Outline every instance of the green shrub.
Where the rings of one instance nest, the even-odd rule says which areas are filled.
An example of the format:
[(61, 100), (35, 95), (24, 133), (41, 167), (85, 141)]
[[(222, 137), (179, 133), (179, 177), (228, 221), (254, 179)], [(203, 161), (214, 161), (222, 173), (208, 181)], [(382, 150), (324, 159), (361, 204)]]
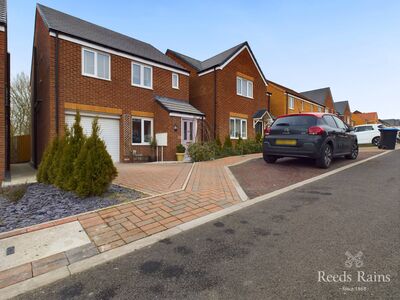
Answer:
[(57, 180), (60, 169), (63, 153), (67, 145), (69, 136), (69, 131), (67, 126), (65, 126), (65, 129), (64, 136), (58, 138), (58, 145), (48, 171), (49, 177), (49, 183), (57, 185)]
[(258, 153), (262, 152), (262, 144), (257, 140), (247, 139), (249, 140), (244, 140), (242, 144), (242, 154), (247, 154)]
[(74, 164), (74, 179), (76, 180), (77, 184), (75, 191), (80, 197), (85, 197), (97, 195), (97, 196), (101, 195), (105, 192), (112, 181), (117, 175), (117, 171), (109, 154), (106, 149), (105, 142), (99, 138), (99, 128), (97, 118), (93, 121), (92, 128), (92, 134), (85, 142)]
[(256, 142), (258, 142), (262, 143), (263, 139), (263, 135), (261, 133), (257, 133), (255, 138)]
[(222, 150), (222, 144), (220, 139), (219, 136), (218, 136), (215, 141), (215, 144), (217, 148), (219, 151)]
[(232, 142), (230, 136), (228, 136), (230, 135), (226, 136), (223, 147), (223, 149), (229, 148), (233, 148)]
[(59, 137), (55, 137), (51, 143), (49, 143), (42, 157), (42, 159), (38, 169), (37, 176), (37, 181), (41, 183), (49, 184), (53, 182), (54, 180), (55, 179), (51, 177), (52, 170), (51, 169), (54, 158), (56, 153), (58, 149), (59, 141)]
[(193, 161), (197, 162), (202, 161), (206, 161), (211, 160), (215, 158), (215, 151), (212, 146), (211, 143), (193, 143), (188, 147), (188, 151), (189, 155)]
[(62, 189), (67, 190), (74, 191), (77, 185), (77, 182), (74, 176), (71, 175), (74, 173), (74, 163), (78, 156), (85, 141), (85, 137), (83, 133), (83, 129), (80, 124), (81, 117), (78, 111), (75, 117), (75, 121), (71, 129), (71, 132), (65, 135), (65, 145), (63, 151), (59, 157), (60, 163), (56, 177), (55, 184)]
[(176, 153), (184, 153), (186, 152), (186, 148), (181, 144), (178, 144), (176, 147)]

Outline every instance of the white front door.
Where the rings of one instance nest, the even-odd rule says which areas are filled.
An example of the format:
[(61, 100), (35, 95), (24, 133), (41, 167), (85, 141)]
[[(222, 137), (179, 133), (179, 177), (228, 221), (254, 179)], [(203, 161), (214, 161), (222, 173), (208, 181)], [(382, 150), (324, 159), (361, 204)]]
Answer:
[(188, 146), (187, 145), (195, 142), (195, 134), (196, 130), (195, 126), (196, 124), (195, 120), (189, 119), (182, 119), (182, 143), (184, 146)]

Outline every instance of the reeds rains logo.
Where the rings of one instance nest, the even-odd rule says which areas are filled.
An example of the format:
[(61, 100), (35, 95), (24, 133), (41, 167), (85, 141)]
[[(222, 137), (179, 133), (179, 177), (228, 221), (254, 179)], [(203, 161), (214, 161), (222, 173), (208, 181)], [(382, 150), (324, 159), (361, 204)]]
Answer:
[(363, 252), (359, 250), (354, 256), (351, 252), (347, 251), (345, 253), (346, 259), (344, 265), (349, 271), (344, 270), (343, 272), (339, 273), (328, 273), (324, 271), (318, 271), (318, 282), (325, 283), (348, 283), (352, 282), (363, 283), (387, 283), (391, 281), (391, 274), (381, 274), (375, 271), (373, 272), (367, 272), (360, 270), (356, 270), (356, 272), (351, 272), (351, 269), (359, 269), (364, 267), (364, 263)]

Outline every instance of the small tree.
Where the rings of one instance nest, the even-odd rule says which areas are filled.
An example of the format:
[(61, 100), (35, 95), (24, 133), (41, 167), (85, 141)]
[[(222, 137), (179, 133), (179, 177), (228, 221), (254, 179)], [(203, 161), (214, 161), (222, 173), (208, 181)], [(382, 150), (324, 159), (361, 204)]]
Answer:
[(60, 162), (55, 182), (57, 186), (65, 190), (75, 190), (77, 183), (74, 176), (71, 175), (74, 173), (74, 163), (78, 156), (84, 143), (85, 139), (82, 126), (80, 125), (81, 117), (78, 111), (75, 117), (75, 121), (71, 129), (71, 133), (67, 139), (62, 154), (59, 158)]
[(112, 181), (117, 175), (117, 171), (109, 154), (106, 149), (105, 142), (99, 138), (99, 128), (97, 118), (93, 121), (92, 128), (92, 135), (86, 140), (74, 164), (74, 179), (76, 180), (77, 184), (75, 191), (79, 196), (84, 197), (95, 195), (100, 195), (105, 192)]
[(64, 130), (64, 134), (62, 137), (56, 138), (58, 139), (58, 143), (57, 148), (54, 153), (51, 164), (50, 163), (48, 171), (49, 177), (49, 183), (57, 185), (57, 177), (59, 173), (61, 165), (61, 159), (69, 138), (69, 131), (67, 126), (65, 126)]
[(52, 183), (54, 179), (51, 176), (52, 171), (51, 170), (51, 166), (52, 166), (55, 155), (58, 149), (59, 143), (59, 139), (57, 136), (47, 147), (42, 157), (42, 159), (38, 169), (37, 176), (37, 180), (38, 182), (47, 184)]

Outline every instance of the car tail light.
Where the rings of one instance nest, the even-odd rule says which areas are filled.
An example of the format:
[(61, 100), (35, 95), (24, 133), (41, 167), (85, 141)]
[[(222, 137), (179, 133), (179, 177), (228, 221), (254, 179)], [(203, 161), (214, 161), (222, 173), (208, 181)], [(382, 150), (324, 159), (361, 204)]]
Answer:
[(311, 128), (310, 126), (307, 133), (310, 135), (322, 135), (325, 131), (322, 127), (316, 126), (312, 126)]
[(266, 127), (264, 130), (264, 136), (268, 136), (269, 135), (271, 131), (271, 127)]

